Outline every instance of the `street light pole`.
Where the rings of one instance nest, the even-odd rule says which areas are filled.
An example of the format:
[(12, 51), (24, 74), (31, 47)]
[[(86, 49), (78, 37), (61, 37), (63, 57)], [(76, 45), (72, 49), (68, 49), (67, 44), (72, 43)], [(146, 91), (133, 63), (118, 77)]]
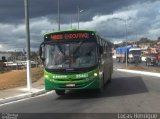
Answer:
[(29, 20), (29, 12), (28, 7), (29, 9), (28, 4), (28, 0), (24, 0), (25, 12), (25, 17), (26, 31), (26, 40), (27, 54), (27, 62), (26, 60), (27, 66), (27, 89), (30, 90), (31, 90), (32, 86), (31, 74), (31, 70), (30, 57), (30, 35)]
[(70, 19), (71, 28), (72, 30), (72, 15)]
[[(125, 24), (125, 30), (126, 42), (126, 49), (127, 47), (127, 23), (126, 22), (128, 21), (124, 20)], [(126, 69), (128, 65), (128, 63), (127, 50), (126, 51)]]
[(60, 31), (60, 7), (59, 0), (58, 1), (58, 6), (57, 4), (58, 8), (58, 31)]
[[(126, 45), (125, 43), (127, 49), (127, 20), (126, 19), (116, 18), (111, 18), (113, 19), (120, 20), (124, 22), (125, 29), (125, 33)], [(125, 53), (126, 57), (125, 61), (126, 59), (126, 69), (128, 65), (128, 61), (127, 52), (126, 50), (126, 55)]]
[(79, 29), (79, 11), (80, 13), (79, 9), (79, 5), (77, 9), (78, 11), (77, 10), (78, 14), (78, 31)]
[(78, 31), (79, 29), (79, 14), (84, 11), (82, 10), (80, 10), (79, 7), (79, 5), (77, 9), (78, 21)]

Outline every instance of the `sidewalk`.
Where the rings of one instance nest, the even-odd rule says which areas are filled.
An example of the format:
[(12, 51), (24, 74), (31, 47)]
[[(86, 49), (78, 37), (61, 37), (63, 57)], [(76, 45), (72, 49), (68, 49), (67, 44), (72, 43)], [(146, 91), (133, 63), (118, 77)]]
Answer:
[(8, 103), (14, 101), (26, 98), (32, 97), (45, 93), (44, 84), (43, 79), (39, 79), (38, 81), (33, 83), (32, 86), (32, 90), (30, 91), (27, 90), (26, 86), (19, 87), (10, 89), (2, 90), (0, 92), (0, 104)]

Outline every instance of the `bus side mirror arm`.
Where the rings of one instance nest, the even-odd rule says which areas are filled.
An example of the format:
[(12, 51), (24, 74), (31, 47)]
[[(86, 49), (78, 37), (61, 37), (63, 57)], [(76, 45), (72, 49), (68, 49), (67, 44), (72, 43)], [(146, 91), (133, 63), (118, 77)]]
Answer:
[(39, 54), (40, 58), (44, 63), (45, 59), (43, 56), (44, 55), (42, 50), (43, 50), (45, 44), (44, 43), (43, 41), (40, 45), (39, 50)]

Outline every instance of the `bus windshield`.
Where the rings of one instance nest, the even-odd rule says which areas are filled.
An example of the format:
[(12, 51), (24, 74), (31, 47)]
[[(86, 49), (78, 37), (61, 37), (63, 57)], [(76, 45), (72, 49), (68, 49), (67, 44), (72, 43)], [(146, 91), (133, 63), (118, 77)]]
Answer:
[(97, 54), (96, 50), (97, 50), (95, 42), (80, 42), (78, 43), (65, 43), (47, 44), (45, 46), (45, 67), (48, 69), (68, 69), (81, 68), (85, 68), (90, 67), (96, 65), (98, 61), (97, 60)]
[(129, 54), (141, 55), (141, 50), (133, 50), (129, 52), (131, 53)]

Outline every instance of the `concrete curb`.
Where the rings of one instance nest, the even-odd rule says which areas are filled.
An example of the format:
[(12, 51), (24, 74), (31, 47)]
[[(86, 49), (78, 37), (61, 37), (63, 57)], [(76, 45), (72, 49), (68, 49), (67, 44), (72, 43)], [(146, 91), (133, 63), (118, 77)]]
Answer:
[(33, 92), (29, 92), (25, 94), (14, 96), (15, 97), (4, 98), (0, 100), (0, 105), (3, 104), (15, 101), (27, 98), (33, 97), (46, 93), (45, 89), (41, 89), (41, 90)]
[(160, 73), (155, 73), (143, 71), (137, 71), (133, 70), (121, 69), (117, 69), (117, 71), (125, 72), (132, 73), (140, 74), (150, 76), (160, 77)]

